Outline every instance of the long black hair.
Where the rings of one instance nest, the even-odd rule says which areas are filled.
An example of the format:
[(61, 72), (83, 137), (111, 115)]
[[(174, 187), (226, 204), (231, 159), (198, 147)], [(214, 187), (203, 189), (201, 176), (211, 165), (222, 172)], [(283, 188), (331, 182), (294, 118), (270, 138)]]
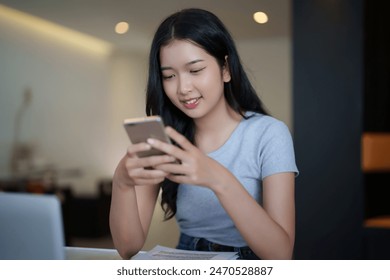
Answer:
[[(193, 43), (202, 48), (209, 54), (216, 59), (221, 68), (227, 63), (230, 72), (231, 80), (224, 84), (224, 94), (228, 104), (234, 110), (244, 116), (245, 111), (250, 111), (267, 114), (262, 103), (251, 84), (242, 66), (233, 38), (219, 18), (212, 13), (201, 9), (185, 9), (171, 15), (162, 22), (156, 32), (151, 47), (149, 59), (149, 75), (147, 84), (146, 101), (146, 115), (161, 115), (165, 125), (169, 125), (185, 136), (194, 144), (195, 128), (193, 120), (186, 115), (171, 102), (164, 91), (162, 81), (162, 75), (160, 67), (160, 53), (161, 47), (165, 46), (173, 40), (186, 40)], [(178, 184), (167, 179), (161, 183), (162, 193), (161, 205), (165, 213), (165, 219), (171, 219), (176, 213), (176, 201)]]

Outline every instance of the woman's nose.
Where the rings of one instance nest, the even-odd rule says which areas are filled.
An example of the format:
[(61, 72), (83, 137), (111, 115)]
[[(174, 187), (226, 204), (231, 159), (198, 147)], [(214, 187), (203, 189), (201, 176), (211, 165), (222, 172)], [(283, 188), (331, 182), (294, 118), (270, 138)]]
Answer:
[(189, 77), (186, 75), (181, 75), (179, 81), (179, 86), (178, 88), (179, 94), (185, 95), (191, 92), (192, 90), (192, 83), (190, 77)]

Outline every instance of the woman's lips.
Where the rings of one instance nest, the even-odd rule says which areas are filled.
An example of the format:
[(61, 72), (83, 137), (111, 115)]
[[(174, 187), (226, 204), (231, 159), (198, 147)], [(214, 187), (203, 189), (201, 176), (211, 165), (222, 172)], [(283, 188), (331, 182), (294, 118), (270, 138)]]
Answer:
[(185, 108), (190, 109), (194, 109), (198, 106), (199, 102), (199, 101), (201, 98), (202, 97), (198, 97), (196, 98), (189, 99), (187, 100), (181, 101), (183, 104)]

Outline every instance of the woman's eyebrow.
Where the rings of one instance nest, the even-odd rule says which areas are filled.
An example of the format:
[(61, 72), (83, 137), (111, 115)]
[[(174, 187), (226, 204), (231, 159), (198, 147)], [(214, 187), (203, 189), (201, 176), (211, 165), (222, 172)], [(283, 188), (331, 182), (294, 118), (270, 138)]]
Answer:
[[(196, 59), (194, 60), (193, 60), (185, 64), (187, 66), (195, 64), (199, 62), (203, 62), (205, 60), (201, 59)], [(161, 66), (161, 71), (168, 70), (172, 70), (173, 68), (174, 67), (166, 66)]]
[(185, 64), (188, 65), (186, 66), (190, 65), (200, 62), (205, 61), (202, 59), (197, 59), (192, 61), (191, 61)]

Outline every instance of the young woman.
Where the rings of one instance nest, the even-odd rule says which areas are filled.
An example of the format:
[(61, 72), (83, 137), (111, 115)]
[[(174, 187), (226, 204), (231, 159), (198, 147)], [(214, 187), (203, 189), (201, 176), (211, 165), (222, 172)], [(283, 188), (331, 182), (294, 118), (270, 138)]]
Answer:
[[(291, 259), (293, 254), (295, 227), (294, 180), (297, 173), (291, 136), (287, 127), (281, 122), (267, 115), (244, 71), (233, 40), (221, 21), (212, 13), (198, 9), (186, 9), (171, 15), (161, 23), (154, 37), (150, 53), (146, 111), (147, 115), (160, 115), (167, 126), (166, 132), (176, 145), (165, 144), (155, 139), (148, 139), (147, 143), (130, 145), (125, 155), (119, 163), (114, 175), (110, 216), (110, 226), (115, 246), (123, 258), (130, 258), (142, 248), (146, 239), (159, 192), (162, 188), (162, 205), (167, 219), (176, 217), (181, 233), (177, 248), (191, 250), (236, 251), (241, 259)], [(163, 151), (166, 155), (141, 158), (136, 153), (153, 148)]]

